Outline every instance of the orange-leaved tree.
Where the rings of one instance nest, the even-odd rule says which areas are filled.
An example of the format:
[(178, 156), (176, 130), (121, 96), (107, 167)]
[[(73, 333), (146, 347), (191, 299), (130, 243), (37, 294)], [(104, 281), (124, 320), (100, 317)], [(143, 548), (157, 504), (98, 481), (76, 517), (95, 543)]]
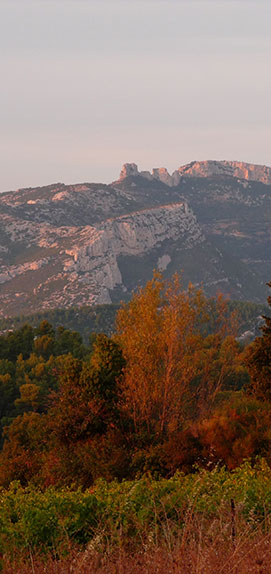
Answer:
[(246, 459), (255, 459), (256, 456), (263, 456), (270, 461), (271, 434), (270, 430), (271, 416), (269, 405), (239, 391), (234, 393), (218, 406), (213, 412), (210, 418), (200, 421), (196, 428), (195, 437), (201, 442), (203, 449), (202, 456), (210, 464), (211, 460), (214, 464), (221, 462), (231, 469), (241, 464)]
[(171, 280), (165, 281), (159, 273), (155, 272), (153, 278), (146, 286), (134, 294), (131, 301), (119, 311), (117, 318), (117, 332), (116, 339), (121, 346), (126, 364), (122, 381), (122, 408), (133, 420), (135, 431), (160, 436), (176, 431), (183, 427), (186, 421), (196, 416), (212, 402), (225, 381), (236, 367), (236, 359), (239, 353), (239, 348), (234, 339), (235, 322), (230, 319), (225, 306), (220, 300), (209, 300), (202, 291), (191, 286), (186, 290), (182, 289), (180, 279), (177, 273)]

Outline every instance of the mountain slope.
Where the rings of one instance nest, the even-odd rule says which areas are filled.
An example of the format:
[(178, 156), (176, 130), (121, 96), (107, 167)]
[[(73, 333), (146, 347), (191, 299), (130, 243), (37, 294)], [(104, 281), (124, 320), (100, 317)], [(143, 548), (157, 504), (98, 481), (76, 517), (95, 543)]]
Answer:
[(203, 283), (207, 292), (214, 295), (218, 289), (233, 298), (265, 301), (265, 282), (271, 278), (271, 254), (270, 250), (271, 228), (271, 168), (233, 162), (194, 162), (177, 170), (171, 176), (164, 167), (150, 172), (139, 172), (136, 164), (124, 164), (119, 179), (111, 184), (54, 185), (5, 193), (0, 196), (0, 317), (58, 307), (115, 302), (129, 297), (131, 290), (151, 277), (153, 269), (159, 267), (168, 275), (183, 270), (184, 282)]

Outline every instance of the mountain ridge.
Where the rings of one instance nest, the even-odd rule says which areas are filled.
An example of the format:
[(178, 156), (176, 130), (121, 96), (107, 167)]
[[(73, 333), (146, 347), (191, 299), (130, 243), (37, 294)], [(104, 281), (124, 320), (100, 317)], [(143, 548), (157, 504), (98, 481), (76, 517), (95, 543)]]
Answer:
[(154, 268), (161, 268), (168, 277), (176, 271), (182, 271), (185, 285), (190, 281), (197, 285), (203, 284), (208, 294), (214, 295), (219, 288), (226, 296), (260, 302), (266, 298), (265, 283), (271, 278), (271, 185), (262, 181), (268, 181), (270, 168), (237, 162), (209, 162), (192, 162), (179, 169), (178, 176), (173, 186), (166, 168), (155, 168), (152, 173), (139, 171), (136, 164), (124, 164), (120, 179), (110, 184), (85, 183), (69, 185), (57, 184), (36, 188), (26, 188), (0, 195), (0, 313), (2, 317), (54, 307), (110, 303), (129, 298), (132, 291), (151, 277)]
[(131, 176), (135, 177), (139, 175), (149, 180), (159, 180), (169, 186), (178, 186), (182, 177), (214, 177), (221, 176), (242, 179), (249, 181), (257, 181), (271, 186), (271, 167), (264, 165), (248, 163), (239, 161), (217, 160), (205, 160), (203, 161), (193, 161), (180, 167), (170, 175), (166, 167), (157, 168), (153, 168), (152, 172), (146, 171), (139, 171), (136, 163), (128, 163), (124, 164), (121, 170), (119, 179), (116, 183), (122, 181), (126, 178)]

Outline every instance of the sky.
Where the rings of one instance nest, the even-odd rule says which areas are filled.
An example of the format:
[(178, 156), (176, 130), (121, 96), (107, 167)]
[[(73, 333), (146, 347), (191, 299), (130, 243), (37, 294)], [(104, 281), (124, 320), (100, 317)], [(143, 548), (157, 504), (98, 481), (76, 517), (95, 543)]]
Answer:
[(60, 182), (109, 182), (117, 179), (122, 163), (135, 162), (143, 170), (166, 166), (170, 172), (193, 160), (224, 159), (271, 165), (271, 0), (0, 0), (0, 191)]

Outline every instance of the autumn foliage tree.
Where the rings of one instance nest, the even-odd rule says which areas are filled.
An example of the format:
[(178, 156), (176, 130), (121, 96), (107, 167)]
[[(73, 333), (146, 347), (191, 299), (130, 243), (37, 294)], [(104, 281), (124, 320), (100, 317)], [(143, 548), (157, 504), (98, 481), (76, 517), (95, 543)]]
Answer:
[(19, 480), (22, 485), (26, 485), (29, 481), (38, 482), (43, 462), (42, 456), (46, 448), (46, 443), (47, 439), (45, 417), (37, 413), (31, 412), (19, 416), (12, 422), (10, 426), (5, 428), (5, 443), (0, 458), (0, 484), (6, 486), (12, 481)]
[(270, 453), (271, 449), (271, 416), (270, 409), (267, 403), (264, 403), (241, 392), (233, 394), (230, 399), (225, 401), (219, 406), (214, 411), (208, 419), (200, 421), (194, 434), (203, 446), (201, 458), (210, 465), (210, 462), (226, 464), (229, 469), (234, 468), (242, 463), (244, 459), (255, 459), (256, 456), (263, 456), (271, 461)]
[[(234, 323), (227, 314), (225, 305), (220, 298), (214, 302), (207, 299), (202, 291), (190, 286), (188, 290), (183, 290), (178, 275), (166, 283), (157, 272), (151, 281), (142, 289), (135, 293), (130, 303), (121, 309), (117, 318), (117, 334), (116, 339), (121, 346), (126, 363), (122, 385), (122, 409), (132, 417), (136, 432), (147, 432), (148, 436), (160, 437), (169, 433), (173, 433), (183, 428), (186, 421), (197, 416), (199, 412), (209, 408), (226, 380), (236, 367), (239, 350), (234, 338)], [(214, 327), (210, 333), (211, 322)]]

